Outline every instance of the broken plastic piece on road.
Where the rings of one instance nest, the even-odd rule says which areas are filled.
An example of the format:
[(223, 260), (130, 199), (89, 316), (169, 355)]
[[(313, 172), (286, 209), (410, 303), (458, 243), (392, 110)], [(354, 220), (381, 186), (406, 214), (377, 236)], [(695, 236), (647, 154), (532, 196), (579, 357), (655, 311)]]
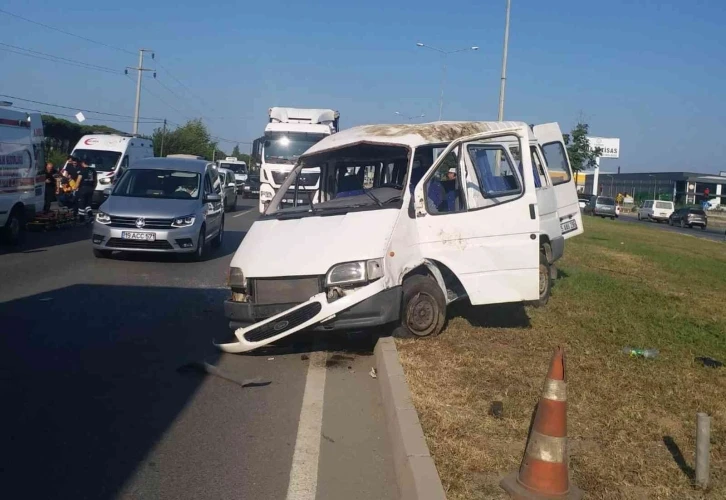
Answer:
[(656, 358), (659, 353), (658, 349), (640, 349), (629, 347), (624, 347), (622, 352), (632, 357), (647, 358), (651, 359)]
[(373, 378), (377, 378), (377, 372), (375, 368), (376, 367), (372, 367), (369, 373), (369, 375)]
[(723, 362), (717, 360), (709, 357), (696, 357), (695, 360), (703, 364), (704, 367), (717, 368), (721, 367), (723, 366)]
[(274, 360), (276, 358), (272, 357), (270, 357), (269, 356), (268, 361)]

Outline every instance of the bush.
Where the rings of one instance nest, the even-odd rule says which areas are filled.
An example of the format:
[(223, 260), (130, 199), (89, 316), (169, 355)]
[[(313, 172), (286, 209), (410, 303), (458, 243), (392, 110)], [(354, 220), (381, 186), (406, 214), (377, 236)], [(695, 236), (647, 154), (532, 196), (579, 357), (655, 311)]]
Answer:
[[(49, 152), (46, 159), (47, 162), (52, 162), (56, 169), (60, 170), (65, 163), (66, 159), (67, 159), (67, 155), (56, 149)], [(45, 168), (45, 164), (41, 167)]]

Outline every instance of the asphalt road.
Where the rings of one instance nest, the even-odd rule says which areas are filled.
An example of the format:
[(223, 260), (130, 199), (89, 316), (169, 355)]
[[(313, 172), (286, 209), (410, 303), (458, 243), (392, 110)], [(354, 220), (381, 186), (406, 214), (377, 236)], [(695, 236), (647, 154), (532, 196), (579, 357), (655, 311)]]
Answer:
[(659, 223), (642, 220), (639, 221), (635, 215), (627, 215), (621, 214), (617, 220), (625, 223), (643, 225), (647, 227), (658, 228), (662, 230), (696, 237), (716, 241), (725, 241), (725, 234), (726, 229), (709, 227), (705, 231), (698, 228), (681, 228), (677, 226), (672, 227), (667, 224), (669, 223)]
[[(231, 335), (223, 316), (224, 282), (231, 257), (255, 218), (255, 201), (240, 202), (237, 212), (227, 214), (225, 243), (202, 263), (185, 262), (165, 256), (122, 255), (106, 260), (92, 257), (89, 228), (83, 227), (29, 234), (21, 248), (0, 248), (0, 430), (0, 476), (4, 498), (84, 499), (141, 498), (205, 499), (266, 499), (309, 498), (384, 499), (398, 497), (377, 382), (367, 374), (373, 364), (371, 335), (353, 333), (323, 337), (302, 334), (287, 343), (247, 356), (220, 354), (211, 343)], [(201, 370), (204, 361), (216, 366), (224, 376), (243, 382), (253, 380), (256, 384), (247, 388)]]

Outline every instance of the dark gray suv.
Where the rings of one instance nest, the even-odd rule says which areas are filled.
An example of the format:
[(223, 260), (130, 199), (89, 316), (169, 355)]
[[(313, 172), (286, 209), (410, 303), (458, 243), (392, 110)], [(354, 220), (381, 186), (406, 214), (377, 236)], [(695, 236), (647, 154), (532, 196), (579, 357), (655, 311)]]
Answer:
[(707, 220), (707, 216), (704, 210), (695, 208), (682, 208), (672, 213), (669, 219), (669, 225), (673, 226), (678, 225), (683, 228), (687, 227), (691, 228), (694, 226), (699, 226), (702, 230), (706, 230), (708, 221)]

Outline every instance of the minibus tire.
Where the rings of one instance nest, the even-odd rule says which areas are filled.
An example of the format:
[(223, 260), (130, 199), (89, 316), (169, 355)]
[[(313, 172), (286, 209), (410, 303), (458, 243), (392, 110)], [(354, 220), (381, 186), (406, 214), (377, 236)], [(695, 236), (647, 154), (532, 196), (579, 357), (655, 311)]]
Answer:
[(537, 300), (530, 303), (533, 307), (544, 307), (548, 302), (550, 297), (552, 285), (552, 281), (550, 269), (550, 265), (544, 252), (540, 252), (539, 273), (539, 278), (540, 298)]
[(206, 256), (206, 243), (205, 239), (206, 235), (206, 226), (202, 226), (198, 238), (197, 246), (194, 252), (191, 256), (191, 260), (199, 262), (204, 260)]
[[(400, 338), (432, 337), (438, 335), (444, 328), (446, 317), (446, 299), (438, 284), (432, 277), (424, 275), (413, 275), (403, 281), (401, 319), (400, 324), (394, 329), (393, 336)], [(419, 314), (419, 321), (415, 322), (415, 314)]]

